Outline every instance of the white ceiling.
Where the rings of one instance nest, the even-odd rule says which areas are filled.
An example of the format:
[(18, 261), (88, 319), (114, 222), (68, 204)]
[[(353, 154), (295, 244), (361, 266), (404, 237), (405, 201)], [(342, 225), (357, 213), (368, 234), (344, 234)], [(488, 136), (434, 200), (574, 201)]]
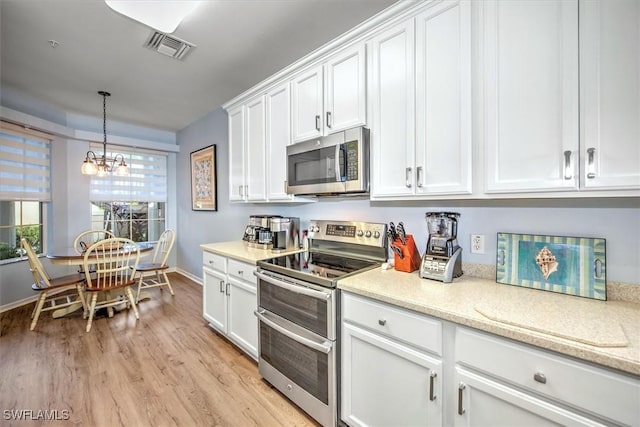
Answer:
[[(207, 0), (190, 16), (186, 18), (172, 35), (197, 45), (182, 62), (142, 47), (151, 33), (150, 28), (114, 12), (101, 0), (0, 0), (0, 72), (2, 88), (9, 87), (68, 112), (102, 117), (102, 99), (97, 93), (98, 89), (109, 91), (112, 95), (107, 101), (107, 117), (118, 121), (171, 131), (180, 130), (222, 104), (387, 7), (397, 0)], [(55, 40), (60, 44), (52, 49), (48, 40)]]

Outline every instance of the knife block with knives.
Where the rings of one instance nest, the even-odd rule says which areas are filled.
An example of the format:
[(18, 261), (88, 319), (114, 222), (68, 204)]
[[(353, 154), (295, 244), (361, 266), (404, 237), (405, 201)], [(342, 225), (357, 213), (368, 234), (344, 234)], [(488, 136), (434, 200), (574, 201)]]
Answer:
[(394, 260), (395, 270), (405, 272), (412, 272), (418, 270), (421, 264), (421, 257), (416, 246), (413, 236), (407, 233), (403, 243), (399, 237), (393, 242), (393, 246), (399, 249), (399, 253), (394, 249)]

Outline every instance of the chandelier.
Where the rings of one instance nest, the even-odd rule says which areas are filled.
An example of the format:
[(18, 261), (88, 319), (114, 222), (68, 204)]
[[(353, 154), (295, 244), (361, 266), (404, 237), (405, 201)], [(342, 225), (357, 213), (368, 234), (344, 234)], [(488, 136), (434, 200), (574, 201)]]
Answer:
[(107, 157), (106, 116), (106, 97), (112, 95), (108, 92), (100, 91), (98, 92), (103, 98), (103, 133), (104, 137), (103, 142), (103, 153), (101, 157), (99, 157), (92, 151), (88, 151), (85, 159), (82, 165), (81, 171), (83, 175), (96, 175), (101, 177), (113, 172), (118, 176), (126, 176), (130, 173), (124, 157), (122, 154), (117, 154), (113, 157)]

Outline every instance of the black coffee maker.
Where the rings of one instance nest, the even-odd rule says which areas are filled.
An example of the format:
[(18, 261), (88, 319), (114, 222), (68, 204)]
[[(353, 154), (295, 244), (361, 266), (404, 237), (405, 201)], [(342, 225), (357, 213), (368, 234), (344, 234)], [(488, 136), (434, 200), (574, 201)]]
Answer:
[(461, 266), (461, 256), (462, 248), (458, 245), (457, 236), (457, 221), (460, 216), (460, 213), (450, 212), (427, 212), (426, 218), (429, 234), (426, 251), (423, 257), (420, 272), (420, 277), (436, 280), (448, 283), (452, 281), (453, 278), (460, 277), (463, 273)]

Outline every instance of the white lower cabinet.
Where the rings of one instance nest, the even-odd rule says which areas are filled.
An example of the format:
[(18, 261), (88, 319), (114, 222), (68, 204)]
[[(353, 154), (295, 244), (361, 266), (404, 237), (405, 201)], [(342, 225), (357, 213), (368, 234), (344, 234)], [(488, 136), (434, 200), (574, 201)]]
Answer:
[(458, 326), (455, 333), (455, 368), (454, 379), (457, 396), (455, 426), (508, 426), (583, 425), (593, 426), (606, 425), (640, 425), (640, 380), (580, 362), (492, 335)]
[(531, 346), (343, 291), (341, 299), (341, 398), (340, 419), (350, 426), (437, 426), (442, 425), (465, 426), (640, 426), (640, 378), (583, 362)]
[[(436, 320), (343, 292), (342, 303), (343, 307), (341, 377), (341, 419), (351, 426), (436, 426), (442, 424), (442, 362), (433, 351), (426, 351), (425, 347), (440, 352), (440, 322)], [(413, 336), (420, 336), (416, 341)]]
[(257, 308), (257, 283), (252, 271), (256, 270), (254, 265), (210, 253), (205, 251), (203, 255), (203, 282), (203, 316), (213, 328), (225, 336), (249, 355), (257, 361), (258, 355), (258, 325), (254, 312)]

